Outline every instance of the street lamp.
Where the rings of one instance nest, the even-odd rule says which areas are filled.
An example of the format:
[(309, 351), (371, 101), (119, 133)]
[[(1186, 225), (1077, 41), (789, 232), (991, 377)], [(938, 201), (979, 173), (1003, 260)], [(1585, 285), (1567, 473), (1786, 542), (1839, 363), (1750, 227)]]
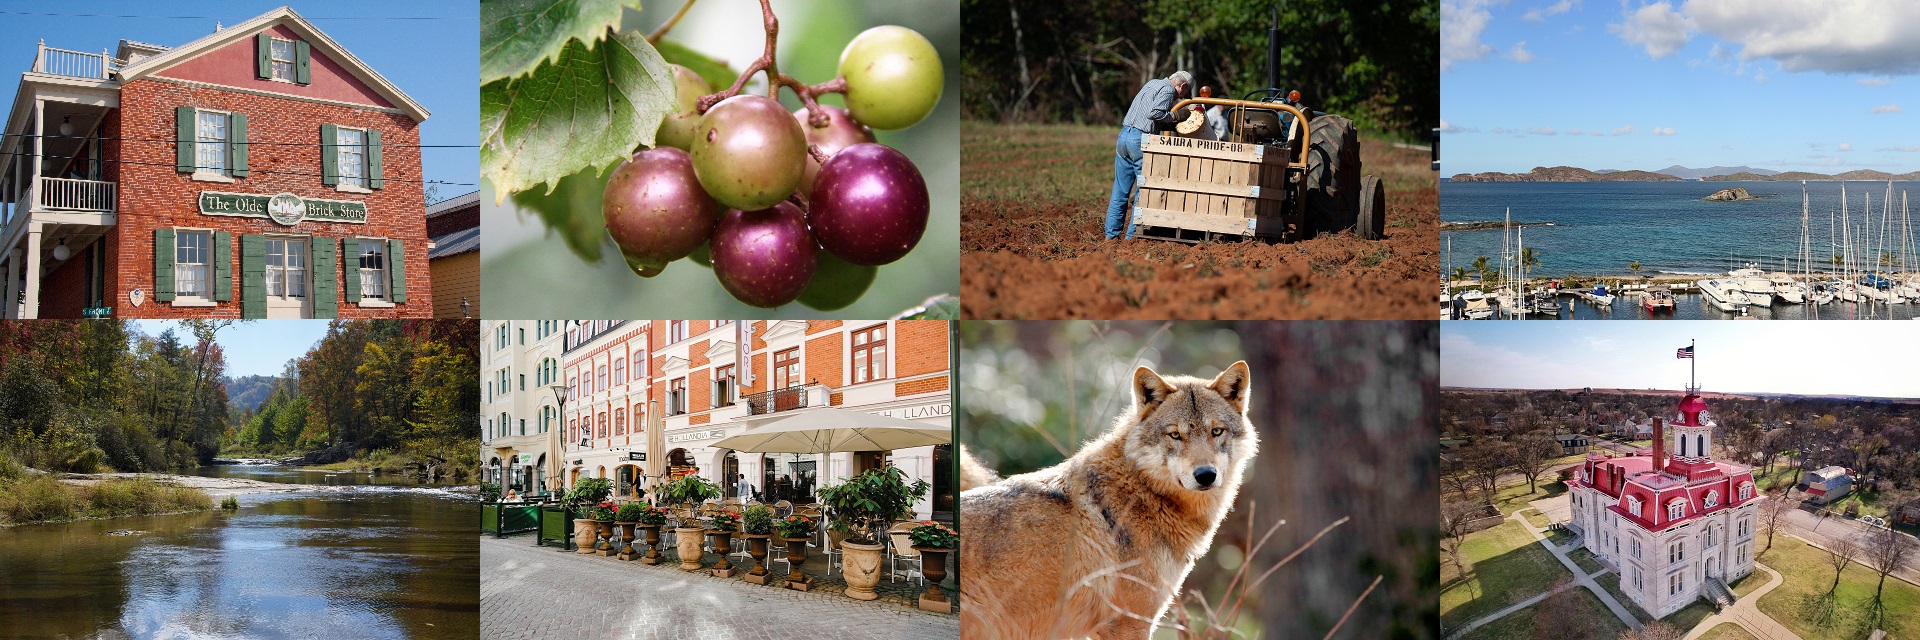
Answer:
[[(553, 463), (563, 470), (565, 465), (564, 454), (559, 428), (566, 424), (564, 408), (571, 393), (570, 388), (564, 384), (550, 385), (559, 406), (559, 414), (548, 435), (548, 442), (552, 449)], [(560, 501), (563, 523), (562, 530), (565, 534), (565, 539), (560, 546), (562, 552), (570, 552), (573, 538), (571, 527), (573, 514), (569, 513), (565, 501)], [(553, 486), (555, 491), (564, 486), (564, 471), (553, 474)]]

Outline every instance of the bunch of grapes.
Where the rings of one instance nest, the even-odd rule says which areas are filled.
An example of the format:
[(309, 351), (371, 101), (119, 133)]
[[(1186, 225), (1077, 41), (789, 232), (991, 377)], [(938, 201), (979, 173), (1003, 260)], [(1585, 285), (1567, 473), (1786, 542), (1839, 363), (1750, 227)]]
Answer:
[[(811, 88), (769, 71), (769, 85), (792, 89), (807, 105), (790, 112), (773, 98), (739, 93), (740, 86), (763, 65), (751, 66), (731, 90), (714, 93), (695, 72), (673, 64), (678, 97), (677, 111), (662, 120), (654, 148), (639, 151), (617, 168), (606, 185), (603, 206), (608, 232), (636, 274), (651, 277), (686, 256), (711, 266), (724, 290), (748, 305), (771, 308), (797, 301), (820, 310), (840, 309), (858, 299), (872, 282), (877, 267), (899, 260), (915, 247), (927, 227), (930, 204), (925, 180), (905, 154), (875, 142), (873, 129), (901, 129), (918, 123), (932, 111), (942, 92), (943, 74), (938, 54), (925, 36), (905, 27), (883, 26), (864, 31), (846, 45), (839, 62), (839, 79)], [(846, 109), (814, 103), (815, 94), (844, 93)]]

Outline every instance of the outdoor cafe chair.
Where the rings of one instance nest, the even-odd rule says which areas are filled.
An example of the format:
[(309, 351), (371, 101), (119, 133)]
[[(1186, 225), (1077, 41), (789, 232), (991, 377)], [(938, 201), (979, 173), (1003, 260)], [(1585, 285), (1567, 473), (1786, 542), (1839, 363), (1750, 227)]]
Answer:
[(917, 550), (912, 548), (909, 533), (915, 524), (908, 522), (901, 522), (892, 526), (887, 534), (892, 546), (888, 549), (889, 567), (889, 581), (893, 582), (903, 577), (909, 582), (918, 577), (923, 584), (925, 580), (921, 570), (921, 557)]
[(786, 500), (780, 500), (773, 505), (776, 519), (783, 519), (793, 514), (794, 510), (792, 503)]

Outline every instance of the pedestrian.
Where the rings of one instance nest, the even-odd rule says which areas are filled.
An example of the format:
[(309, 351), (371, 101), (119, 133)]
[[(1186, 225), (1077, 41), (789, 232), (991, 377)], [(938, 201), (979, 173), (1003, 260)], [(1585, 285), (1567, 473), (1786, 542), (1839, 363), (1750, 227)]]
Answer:
[(1171, 112), (1173, 103), (1189, 95), (1191, 76), (1187, 71), (1176, 71), (1164, 79), (1154, 79), (1147, 82), (1135, 96), (1127, 112), (1116, 144), (1115, 177), (1105, 224), (1106, 239), (1132, 238), (1133, 231), (1128, 204), (1142, 168), (1141, 140), (1143, 135), (1159, 132), (1184, 118)]
[(747, 481), (742, 473), (736, 473), (736, 496), (744, 500), (753, 498), (754, 487)]

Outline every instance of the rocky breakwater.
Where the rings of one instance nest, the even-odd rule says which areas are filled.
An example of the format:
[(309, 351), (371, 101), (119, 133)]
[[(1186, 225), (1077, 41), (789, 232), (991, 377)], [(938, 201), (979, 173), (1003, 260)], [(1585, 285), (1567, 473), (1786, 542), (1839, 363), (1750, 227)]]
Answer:
[(1703, 198), (1701, 200), (1720, 202), (1727, 202), (1744, 200), (1759, 199), (1761, 196), (1755, 196), (1743, 188), (1735, 187), (1737, 188), (1723, 189)]

